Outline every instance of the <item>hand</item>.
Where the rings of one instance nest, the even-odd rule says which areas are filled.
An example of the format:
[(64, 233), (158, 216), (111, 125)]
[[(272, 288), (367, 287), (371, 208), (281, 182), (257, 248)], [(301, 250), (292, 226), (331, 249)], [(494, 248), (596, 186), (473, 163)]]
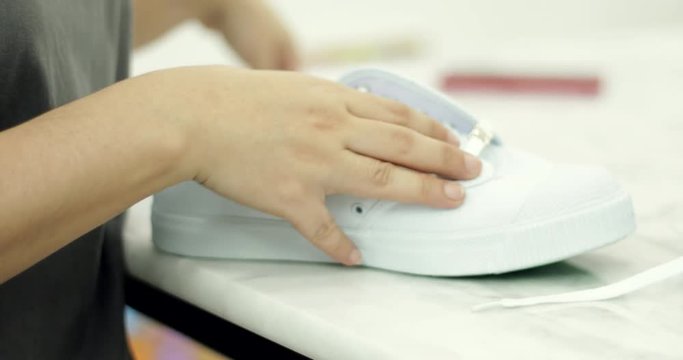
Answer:
[(456, 207), (464, 201), (463, 188), (456, 182), (441, 178), (468, 179), (476, 177), (482, 168), (478, 159), (460, 151), (455, 140), (449, 140), (448, 131), (439, 123), (399, 103), (354, 90), (335, 83), (292, 72), (240, 70), (223, 67), (203, 67), (166, 71), (153, 76), (164, 77), (155, 98), (183, 99), (161, 106), (175, 119), (188, 119), (189, 150), (181, 162), (187, 176), (220, 194), (243, 204), (286, 219), (306, 238), (334, 259), (348, 265), (359, 264), (360, 254), (335, 223), (324, 203), (326, 195), (343, 193), (370, 198), (380, 198), (444, 208)]
[(292, 39), (283, 24), (262, 0), (202, 0), (206, 6), (199, 18), (206, 26), (219, 32), (246, 63), (253, 68), (261, 69), (295, 70), (299, 65), (299, 58)]

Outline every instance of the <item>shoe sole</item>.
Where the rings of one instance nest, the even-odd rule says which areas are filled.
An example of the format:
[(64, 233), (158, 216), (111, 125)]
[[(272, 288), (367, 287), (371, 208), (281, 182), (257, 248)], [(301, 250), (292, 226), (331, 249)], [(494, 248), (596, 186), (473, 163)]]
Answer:
[[(501, 228), (455, 233), (442, 233), (398, 232), (371, 230), (344, 230), (362, 252), (365, 266), (413, 274), (437, 276), (467, 276), (503, 273), (553, 263), (616, 242), (634, 231), (635, 221), (630, 197), (624, 191), (607, 199), (592, 203), (570, 213), (526, 224), (517, 224)], [(305, 240), (286, 221), (233, 216), (195, 217), (164, 213), (152, 208), (153, 241), (157, 248), (168, 253), (196, 257), (253, 260), (301, 261), (308, 262), (332, 262), (328, 257)]]

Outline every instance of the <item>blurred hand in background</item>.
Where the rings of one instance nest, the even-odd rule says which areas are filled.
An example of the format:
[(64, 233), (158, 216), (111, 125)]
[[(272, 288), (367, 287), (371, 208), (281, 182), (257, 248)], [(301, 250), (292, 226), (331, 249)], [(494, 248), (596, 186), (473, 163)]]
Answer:
[(263, 0), (134, 0), (134, 46), (140, 47), (153, 41), (182, 22), (193, 19), (199, 20), (207, 27), (220, 33), (226, 41), (245, 62), (248, 66), (257, 69), (295, 70), (299, 65), (299, 55), (291, 35), (278, 17)]

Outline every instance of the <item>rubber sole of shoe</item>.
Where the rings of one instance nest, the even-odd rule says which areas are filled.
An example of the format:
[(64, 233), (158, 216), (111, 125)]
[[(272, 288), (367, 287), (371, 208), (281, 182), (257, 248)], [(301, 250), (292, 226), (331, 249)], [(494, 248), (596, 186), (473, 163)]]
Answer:
[[(362, 251), (364, 266), (414, 274), (437, 276), (467, 276), (503, 273), (553, 263), (616, 242), (634, 231), (635, 221), (630, 197), (623, 191), (603, 200), (593, 202), (573, 212), (525, 224), (456, 233), (393, 232), (389, 231), (344, 229), (346, 233)], [(198, 218), (160, 212), (152, 207), (153, 243), (162, 251), (185, 256), (250, 260), (266, 260), (320, 262), (332, 262), (328, 257), (305, 240), (286, 221), (240, 217), (219, 216)]]

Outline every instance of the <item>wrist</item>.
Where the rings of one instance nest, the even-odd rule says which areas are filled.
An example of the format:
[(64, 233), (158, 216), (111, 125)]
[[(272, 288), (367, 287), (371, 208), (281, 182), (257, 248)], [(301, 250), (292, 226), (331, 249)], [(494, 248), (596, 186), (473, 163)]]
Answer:
[(130, 116), (137, 119), (134, 131), (140, 136), (139, 142), (148, 143), (142, 147), (141, 155), (147, 158), (150, 166), (156, 168), (164, 188), (180, 182), (192, 180), (198, 171), (195, 163), (191, 157), (194, 132), (197, 116), (191, 113), (197, 105), (189, 103), (189, 98), (180, 87), (187, 84), (176, 75), (175, 69), (154, 72), (127, 80), (123, 86), (129, 87), (124, 91), (128, 93)]

